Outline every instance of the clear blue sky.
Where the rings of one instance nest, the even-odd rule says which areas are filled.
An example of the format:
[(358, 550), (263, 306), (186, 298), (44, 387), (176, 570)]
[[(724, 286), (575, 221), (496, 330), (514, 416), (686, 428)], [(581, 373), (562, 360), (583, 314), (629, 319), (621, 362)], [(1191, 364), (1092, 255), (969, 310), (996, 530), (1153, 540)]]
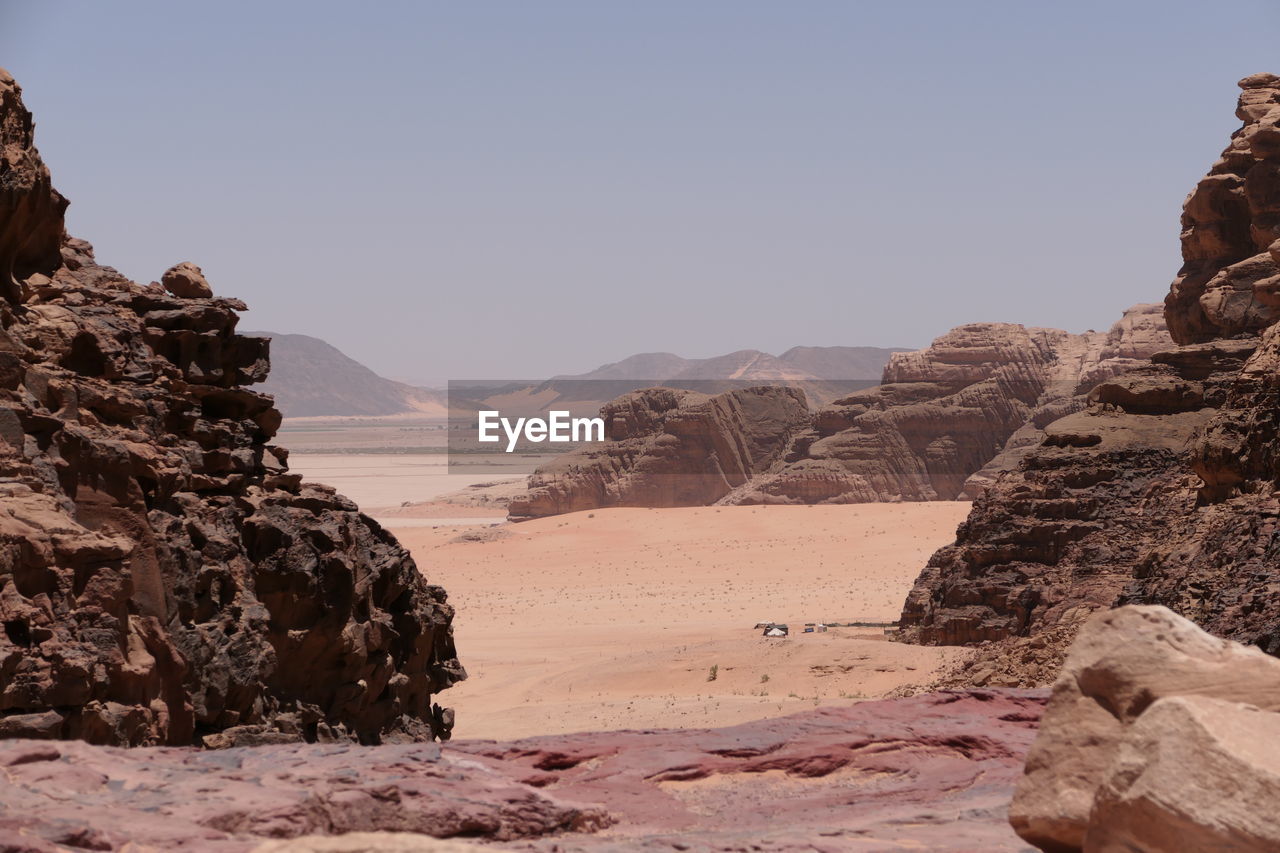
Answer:
[(694, 358), (746, 347), (778, 352), (796, 344), (918, 346), (963, 321), (1004, 320), (1078, 330), (1106, 327), (1132, 302), (1161, 300), (1178, 265), (1179, 204), (1229, 139), (1238, 77), (1261, 70), (1280, 71), (1280, 4), (1272, 2), (719, 2), (193, 3), (0, 0), (0, 64), (18, 76), (38, 122), (38, 142), (61, 190), (72, 199), (69, 228), (97, 245), (99, 259), (145, 282), (181, 259), (203, 265), (217, 292), (249, 301), (244, 327), (321, 336), (384, 374), (420, 380), (577, 372), (640, 351), (670, 350)]

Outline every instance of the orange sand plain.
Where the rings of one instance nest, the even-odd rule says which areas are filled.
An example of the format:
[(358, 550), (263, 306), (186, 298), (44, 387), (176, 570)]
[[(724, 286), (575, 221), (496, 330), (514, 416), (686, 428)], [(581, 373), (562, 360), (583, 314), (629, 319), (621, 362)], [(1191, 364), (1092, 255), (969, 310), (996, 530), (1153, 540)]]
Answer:
[[(494, 527), (393, 528), (431, 582), (444, 585), (457, 609), (456, 640), (470, 678), (438, 698), (458, 711), (457, 737), (503, 738), (599, 729), (716, 726), (787, 714), (817, 706), (874, 698), (903, 685), (927, 682), (939, 666), (968, 653), (962, 649), (911, 646), (887, 641), (881, 628), (837, 628), (824, 633), (801, 633), (805, 622), (894, 621), (916, 575), (934, 550), (950, 541), (970, 506), (962, 501), (810, 507), (727, 507), (598, 510)], [(793, 629), (788, 639), (766, 639), (752, 626), (759, 621), (785, 622)]]

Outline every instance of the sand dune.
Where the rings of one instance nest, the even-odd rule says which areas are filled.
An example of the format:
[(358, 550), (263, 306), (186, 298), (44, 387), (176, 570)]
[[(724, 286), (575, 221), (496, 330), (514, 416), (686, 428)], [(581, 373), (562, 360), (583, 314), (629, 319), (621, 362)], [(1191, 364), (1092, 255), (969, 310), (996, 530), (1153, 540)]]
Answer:
[[(810, 507), (728, 507), (598, 510), (497, 527), (394, 529), (432, 581), (446, 586), (459, 613), (455, 623), (459, 649), (472, 678), (440, 698), (459, 710), (457, 736), (502, 738), (593, 729), (723, 725), (882, 694), (901, 685), (925, 681), (939, 665), (968, 652), (888, 643), (880, 629), (838, 628), (824, 633), (800, 634), (804, 622), (894, 620), (914, 578), (934, 549), (950, 541), (969, 504), (941, 502)], [(765, 639), (752, 626), (762, 619), (789, 623), (793, 634), (786, 640)]]

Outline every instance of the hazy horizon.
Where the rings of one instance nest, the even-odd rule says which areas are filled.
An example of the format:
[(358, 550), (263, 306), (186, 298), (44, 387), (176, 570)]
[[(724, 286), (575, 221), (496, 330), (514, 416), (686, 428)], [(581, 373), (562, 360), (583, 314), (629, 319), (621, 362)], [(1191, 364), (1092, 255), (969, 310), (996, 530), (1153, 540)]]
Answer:
[(401, 379), (580, 373), (643, 351), (702, 358), (748, 348), (778, 354), (793, 346), (921, 347), (956, 324), (1000, 320), (1079, 331), (1108, 328), (1131, 303), (1160, 301), (1179, 266), (1179, 206), (1234, 130), (1235, 80), (1273, 70), (1280, 9), (1263, 2), (1075, 4), (1063, 8), (1021, 3), (597, 3), (383, 4), (181, 4), (0, 1), (0, 64), (16, 76), (37, 121), (37, 143), (70, 207), (68, 230), (95, 243), (100, 260), (145, 283), (182, 259), (201, 264), (218, 294), (244, 298), (251, 306), (241, 326), (319, 337), (382, 375)]
[[(424, 374), (418, 375), (391, 375), (379, 373), (383, 378), (432, 390), (445, 390), (451, 382), (464, 381), (504, 382), (517, 381), (541, 382), (552, 379), (572, 379), (581, 374), (591, 373), (600, 368), (609, 367), (632, 359), (653, 356), (675, 355), (687, 361), (710, 360), (740, 352), (756, 351), (750, 347), (726, 353), (716, 353), (709, 359), (695, 359), (682, 356), (678, 353), (662, 352), (648, 352), (630, 353), (573, 374), (564, 373), (535, 375), (485, 376), (460, 375), (447, 377)], [(333, 344), (311, 334), (252, 328), (241, 323), (236, 331), (241, 334), (276, 337), (309, 337), (329, 346)], [(798, 345), (776, 353), (766, 353), (778, 358), (793, 349), (806, 348), (806, 345)], [(865, 349), (909, 351), (913, 348), (883, 347), (866, 347)], [(657, 385), (666, 380), (665, 376), (651, 376)], [(359, 359), (335, 347), (343, 355), (359, 363)], [(866, 377), (850, 376), (841, 379), (858, 379)], [(822, 349), (833, 349), (840, 345), (833, 345)], [(643, 374), (626, 378), (644, 378)], [(364, 368), (369, 366), (361, 363)]]

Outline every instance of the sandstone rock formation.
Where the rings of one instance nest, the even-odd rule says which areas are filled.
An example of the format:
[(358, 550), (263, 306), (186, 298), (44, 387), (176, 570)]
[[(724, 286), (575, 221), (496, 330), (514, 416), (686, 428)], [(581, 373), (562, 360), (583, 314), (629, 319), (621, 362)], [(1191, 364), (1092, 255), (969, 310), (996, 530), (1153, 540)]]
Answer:
[(838, 503), (889, 500), (944, 500), (975, 497), (999, 471), (1012, 467), (1028, 446), (1039, 443), (1045, 423), (1085, 407), (1087, 391), (1101, 379), (1113, 377), (1140, 363), (1138, 359), (1170, 344), (1154, 305), (1139, 305), (1128, 310), (1109, 332), (1075, 335), (1053, 329), (1026, 328), (1015, 324), (983, 323), (958, 327), (938, 339), (927, 349), (892, 356), (880, 386), (837, 401), (816, 411), (810, 431), (797, 436), (786, 467), (757, 481), (739, 498), (741, 503)]
[(52, 186), (50, 174), (34, 146), (34, 123), (30, 114), (22, 105), (19, 86), (7, 71), (0, 69), (0, 156), (3, 167), (0, 171), (0, 221), (8, 224), (0, 230), (0, 297), (13, 301), (22, 297), (22, 283), (30, 276), (58, 266), (63, 234), (62, 222), (67, 202)]
[(785, 387), (754, 387), (710, 396), (692, 391), (656, 388), (630, 393), (601, 408), (608, 441), (569, 453), (541, 468), (529, 478), (529, 492), (509, 503), (512, 518), (537, 517), (607, 506), (695, 506), (713, 503), (779, 461), (793, 433), (807, 424), (809, 414), (802, 391)]
[(63, 199), (54, 192), (31, 139), (32, 122), (12, 78), (0, 71), (0, 279), (9, 286), (0, 304), (0, 718), (0, 738), (77, 738), (104, 744), (210, 744), (447, 735), (452, 714), (432, 704), (432, 695), (465, 675), (455, 659), (445, 592), (426, 583), (403, 547), (345, 498), (287, 472), (287, 452), (269, 443), (281, 420), (270, 398), (242, 387), (263, 378), (269, 369), (266, 340), (235, 334), (240, 301), (212, 297), (197, 267), (181, 264), (164, 275), (167, 287), (138, 285), (96, 262), (89, 244), (62, 234)]
[[(0, 741), (0, 838), (22, 838), (21, 850), (39, 853), (72, 847), (101, 850), (140, 849), (223, 851), (401, 850), (410, 839), (375, 836), (367, 849), (344, 844), (340, 834), (390, 830), (533, 851), (699, 850), (846, 851), (900, 849), (1009, 851), (1025, 849), (1007, 823), (1006, 808), (1042, 710), (1046, 691), (959, 691), (848, 705), (715, 730), (624, 731), (539, 737), (511, 742), (453, 741), (449, 744), (273, 745), (213, 752), (174, 748), (123, 750), (77, 743)], [(340, 836), (332, 841), (283, 839), (316, 835)]]
[(1280, 653), (1278, 501), (1277, 370), (1280, 366), (1280, 335), (1269, 314), (1277, 271), (1269, 249), (1280, 235), (1269, 183), (1280, 171), (1280, 78), (1257, 74), (1242, 81), (1239, 114), (1245, 124), (1207, 178), (1187, 197), (1183, 225), (1183, 266), (1164, 305), (1167, 324), (1179, 346), (1154, 354), (1146, 365), (1100, 383), (1091, 393), (1089, 408), (1046, 425), (1046, 438), (979, 500), (952, 545), (935, 554), (903, 607), (904, 638), (929, 643), (1001, 642), (981, 655), (982, 682), (1038, 684), (1052, 674), (1070, 637), (1092, 610), (1124, 603), (1162, 603), (1218, 635)]
[(1197, 185), (1184, 204), (1181, 239), (1184, 263), (1165, 300), (1171, 333), (1181, 343), (1202, 342), (1262, 331), (1277, 319), (1275, 294), (1280, 271), (1267, 249), (1280, 237), (1280, 108), (1280, 77), (1266, 73), (1243, 78), (1236, 115), (1244, 124), (1207, 175)]
[[(737, 429), (752, 443), (770, 429), (769, 453), (718, 475), (722, 447), (684, 441), (676, 452), (664, 420), (632, 417), (621, 443), (586, 448), (538, 471), (530, 480), (530, 496), (513, 505), (512, 516), (543, 515), (611, 505), (806, 504), (970, 498), (1042, 440), (1046, 423), (1086, 407), (1089, 389), (1138, 365), (1153, 352), (1171, 346), (1157, 305), (1131, 307), (1109, 332), (1081, 334), (996, 323), (971, 324), (954, 329), (922, 351), (893, 353), (880, 386), (857, 392), (817, 409), (798, 426), (795, 418), (744, 410), (745, 417), (766, 419)], [(702, 396), (677, 396), (667, 392), (660, 405), (689, 407), (678, 419), (681, 424), (701, 418)], [(653, 406), (643, 397), (625, 396), (606, 407), (614, 419), (619, 411)]]
[(1046, 851), (1150, 851), (1215, 850), (1266, 851), (1280, 848), (1280, 745), (1280, 661), (1258, 650), (1215, 638), (1163, 607), (1130, 606), (1095, 615), (1082, 629), (1059, 676), (1010, 810), (1010, 822), (1021, 836)]

